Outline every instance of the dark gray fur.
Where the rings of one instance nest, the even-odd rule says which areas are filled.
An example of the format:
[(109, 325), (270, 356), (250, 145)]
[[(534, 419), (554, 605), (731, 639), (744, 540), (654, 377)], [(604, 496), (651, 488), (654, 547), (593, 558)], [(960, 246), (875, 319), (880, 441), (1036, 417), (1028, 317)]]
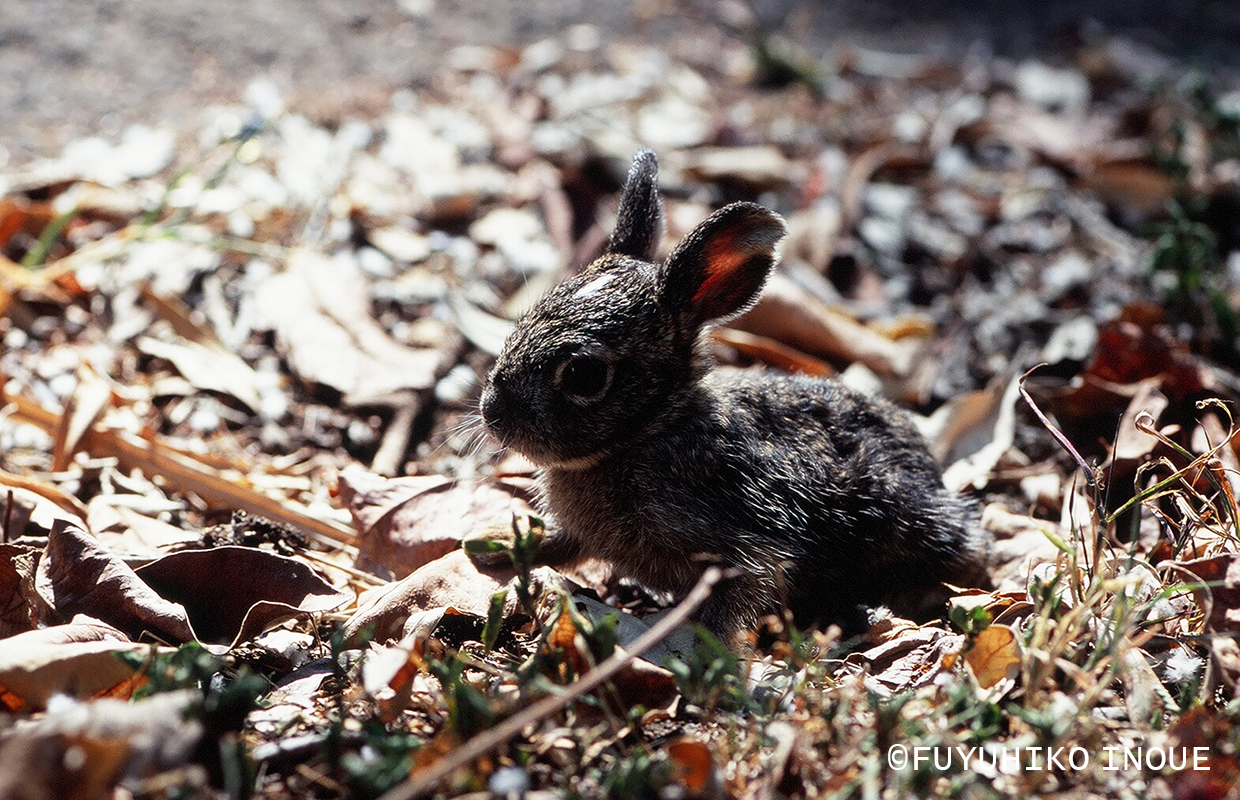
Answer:
[(651, 589), (685, 594), (709, 562), (734, 568), (738, 575), (718, 589), (703, 611), (703, 620), (714, 632), (728, 637), (786, 601), (799, 624), (838, 622), (851, 632), (862, 628), (865, 608), (886, 604), (899, 614), (922, 616), (942, 599), (941, 582), (984, 583), (985, 540), (975, 523), (975, 507), (944, 489), (939, 468), (904, 412), (827, 380), (762, 372), (714, 369), (702, 340), (703, 327), (740, 312), (754, 302), (775, 263), (775, 247), (785, 230), (778, 216), (753, 204), (737, 203), (718, 211), (687, 236), (663, 264), (650, 263), (661, 228), (654, 155), (642, 150), (629, 175), (610, 252), (553, 290), (518, 322), (491, 375), (481, 403), (484, 422), (497, 439), (538, 463), (549, 526), (538, 560), (553, 567), (596, 556)]

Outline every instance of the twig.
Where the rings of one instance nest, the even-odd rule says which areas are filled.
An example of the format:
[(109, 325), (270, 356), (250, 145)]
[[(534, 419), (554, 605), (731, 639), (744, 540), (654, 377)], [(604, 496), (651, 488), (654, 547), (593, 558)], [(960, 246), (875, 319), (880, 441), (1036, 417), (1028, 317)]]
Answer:
[(677, 627), (687, 621), (690, 616), (709, 596), (723, 573), (718, 567), (708, 567), (694, 588), (677, 607), (633, 642), (629, 649), (617, 652), (562, 693), (547, 696), (503, 721), (488, 731), (477, 735), (446, 756), (383, 795), (379, 800), (415, 800), (427, 794), (451, 773), (499, 747), (526, 728), (565, 707), (576, 699), (610, 680), (637, 657), (665, 639)]
[[(290, 502), (271, 497), (242, 485), (243, 476), (239, 474), (233, 480), (191, 457), (168, 447), (156, 436), (144, 439), (122, 430), (103, 430), (91, 428), (82, 436), (83, 450), (100, 455), (115, 457), (126, 468), (140, 467), (146, 474), (162, 476), (179, 490), (193, 492), (209, 503), (228, 508), (237, 508), (294, 526), (322, 543), (335, 547), (356, 546), (356, 536), (351, 529), (331, 519), (316, 515)], [(58, 415), (23, 397), (10, 396), (5, 399), (14, 406), (13, 416), (42, 428), (53, 435), (60, 420)]]
[(1096, 488), (1097, 479), (1095, 470), (1088, 465), (1084, 459), (1062, 432), (1054, 426), (1036, 404), (1024, 386), (1025, 382), (1033, 372), (1047, 365), (1043, 363), (1036, 365), (1025, 373), (1019, 381), (1019, 390), (1028, 405), (1055, 440), (1077, 463), (1085, 477), (1089, 489), (1092, 495)]

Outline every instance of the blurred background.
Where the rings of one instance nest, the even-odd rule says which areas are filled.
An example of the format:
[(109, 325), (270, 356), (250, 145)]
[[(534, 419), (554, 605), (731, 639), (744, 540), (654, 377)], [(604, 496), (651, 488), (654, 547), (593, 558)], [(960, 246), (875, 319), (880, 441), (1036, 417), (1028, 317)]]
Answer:
[(445, 56), (462, 44), (505, 44), (519, 47), (578, 24), (605, 41), (635, 37), (674, 47), (713, 28), (739, 36), (783, 36), (818, 58), (845, 44), (889, 52), (959, 57), (968, 54), (1055, 59), (1092, 38), (1117, 33), (1139, 46), (1212, 69), (1234, 72), (1240, 64), (1240, 4), (1218, 0), (1170, 3), (1157, 0), (1042, 0), (957, 2), (937, 0), (909, 3), (892, 0), (633, 0), (601, 3), (582, 0), (534, 0), (500, 3), (486, 0), (213, 0), (7, 0), (0, 4), (0, 166), (58, 154), (65, 143), (87, 134), (114, 135), (135, 121), (187, 126), (205, 103), (235, 101), (254, 77), (268, 77), (295, 106), (383, 105), (391, 88), (426, 85)]

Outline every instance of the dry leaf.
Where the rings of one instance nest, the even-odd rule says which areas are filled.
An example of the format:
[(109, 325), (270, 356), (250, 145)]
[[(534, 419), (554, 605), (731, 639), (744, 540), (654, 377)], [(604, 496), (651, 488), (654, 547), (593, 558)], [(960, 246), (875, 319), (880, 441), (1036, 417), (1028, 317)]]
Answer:
[[(381, 642), (407, 636), (418, 612), (446, 607), (483, 617), (487, 615), (492, 595), (513, 582), (517, 574), (509, 567), (487, 567), (478, 565), (462, 550), (455, 550), (425, 565), (402, 580), (368, 593), (360, 600), (358, 609), (345, 625), (345, 636), (352, 641), (364, 630), (373, 627), (374, 641)], [(545, 587), (568, 586), (566, 580), (549, 568), (543, 567), (532, 571), (532, 590), (537, 594)], [(504, 614), (515, 613), (517, 603), (515, 592), (509, 591)]]
[(44, 608), (37, 596), (29, 596), (40, 551), (35, 546), (19, 544), (0, 544), (0, 639), (37, 628), (40, 622)]
[(180, 643), (195, 639), (184, 608), (161, 597), (146, 584), (120, 559), (103, 549), (94, 538), (79, 528), (59, 521), (49, 534), (45, 553), (38, 566), (36, 588), (42, 598), (65, 620), (79, 613), (95, 617), (123, 631), (136, 642), (146, 634), (154, 635), (164, 642)]
[(453, 482), (443, 476), (417, 476), (388, 479), (352, 465), (339, 474), (339, 497), (352, 514), (359, 533), (359, 567), (401, 578), (459, 546), (462, 540), (489, 525), (507, 524), (514, 514), (525, 515), (533, 511), (512, 482)]
[(1200, 606), (1209, 611), (1205, 626), (1207, 632), (1226, 634), (1240, 631), (1240, 554), (1225, 553), (1212, 557), (1179, 562), (1175, 566), (1194, 575), (1208, 587), (1195, 591)]
[(725, 797), (722, 772), (716, 764), (712, 751), (706, 743), (697, 739), (685, 737), (670, 742), (665, 749), (669, 761), (672, 766), (672, 780), (683, 792), (683, 796), (700, 800), (706, 800)]
[(161, 693), (132, 703), (109, 698), (64, 705), (7, 738), (0, 748), (0, 797), (69, 800), (102, 800), (115, 797), (114, 788), (124, 779), (135, 781), (178, 768), (190, 760), (203, 733), (203, 724), (190, 713), (202, 695), (196, 688)]
[(107, 382), (91, 369), (83, 365), (78, 369), (79, 381), (72, 395), (67, 400), (60, 424), (57, 428), (53, 450), (53, 471), (61, 472), (67, 469), (74, 454), (80, 447), (84, 436), (101, 418), (112, 402), (112, 392)]
[(456, 345), (447, 341), (441, 350), (415, 350), (393, 340), (370, 315), (366, 283), (357, 268), (307, 250), (295, 250), (288, 258), (285, 271), (268, 278), (256, 291), (255, 304), (262, 326), (276, 331), (277, 345), (295, 373), (305, 381), (327, 385), (340, 392), (347, 405), (370, 404), (401, 390), (427, 390), (455, 363)]
[(252, 412), (258, 412), (262, 407), (262, 394), (263, 380), (250, 366), (237, 355), (222, 348), (187, 340), (165, 341), (143, 336), (136, 342), (139, 349), (147, 354), (170, 361), (178, 372), (197, 389), (227, 395), (236, 399)]
[(235, 646), (286, 620), (305, 615), (321, 614), (345, 603), (352, 596), (334, 588), (302, 561), (257, 548), (224, 546), (205, 550), (187, 550), (174, 553), (138, 568), (135, 574), (162, 597), (183, 606), (199, 641)]
[(135, 672), (117, 655), (126, 653), (139, 662), (151, 652), (150, 646), (102, 639), (79, 641), (50, 641), (42, 631), (33, 631), (5, 639), (5, 647), (0, 647), (0, 687), (20, 699), (22, 710), (33, 711), (45, 708), (48, 699), (57, 694), (85, 699), (109, 690), (131, 678)]
[(777, 271), (771, 278), (758, 302), (754, 307), (731, 323), (734, 328), (780, 342), (807, 354), (850, 363), (859, 362), (883, 377), (906, 377), (912, 372), (917, 348), (911, 341), (896, 342), (886, 338), (854, 320), (833, 310)]
[(171, 547), (201, 541), (201, 535), (177, 527), (145, 515), (129, 507), (113, 504), (116, 495), (99, 495), (91, 499), (88, 508), (87, 527), (100, 543), (132, 565), (136, 561), (149, 561), (162, 555)]
[(944, 661), (947, 656), (960, 650), (965, 640), (963, 635), (950, 634), (939, 628), (923, 627), (913, 629), (890, 641), (849, 657), (849, 661), (858, 661), (869, 666), (870, 674), (865, 677), (866, 686), (885, 697), (929, 684), (946, 666)]
[(992, 624), (981, 631), (974, 639), (971, 647), (965, 652), (964, 662), (980, 687), (985, 690), (994, 690), (993, 696), (1002, 695), (1014, 687), (1020, 672), (1022, 649), (1014, 630), (1006, 625)]

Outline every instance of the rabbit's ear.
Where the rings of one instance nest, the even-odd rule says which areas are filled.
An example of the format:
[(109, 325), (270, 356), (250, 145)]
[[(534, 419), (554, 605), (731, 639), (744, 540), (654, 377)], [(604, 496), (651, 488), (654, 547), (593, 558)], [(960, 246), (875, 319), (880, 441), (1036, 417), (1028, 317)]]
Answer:
[(776, 261), (775, 247), (785, 233), (785, 225), (778, 215), (754, 203), (734, 203), (714, 213), (685, 237), (669, 257), (663, 269), (663, 295), (671, 307), (683, 312), (690, 326), (696, 327), (710, 321), (730, 317), (744, 310), (757, 299)]
[(644, 261), (652, 261), (662, 233), (662, 210), (657, 188), (658, 170), (657, 157), (649, 149), (641, 149), (636, 153), (622, 192), (616, 226), (612, 236), (608, 252), (613, 254), (629, 256)]

